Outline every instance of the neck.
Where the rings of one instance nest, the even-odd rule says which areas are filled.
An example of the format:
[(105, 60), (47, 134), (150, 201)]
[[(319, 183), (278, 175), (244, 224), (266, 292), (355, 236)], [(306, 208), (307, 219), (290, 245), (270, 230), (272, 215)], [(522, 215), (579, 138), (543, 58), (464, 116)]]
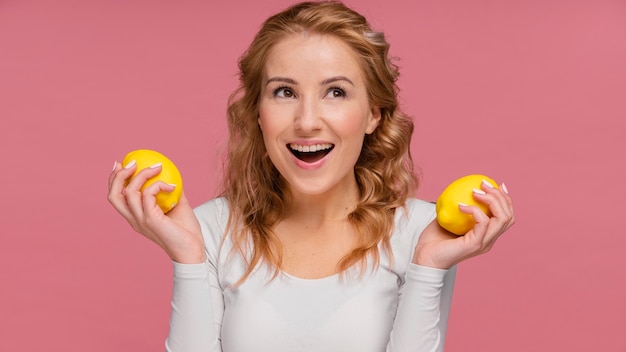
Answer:
[(353, 187), (338, 189), (327, 192), (323, 194), (314, 195), (298, 193), (292, 193), (288, 205), (288, 211), (285, 217), (293, 220), (297, 220), (304, 224), (308, 224), (313, 227), (320, 226), (326, 223), (331, 222), (346, 220), (347, 216), (354, 210), (359, 199), (359, 191), (355, 181)]

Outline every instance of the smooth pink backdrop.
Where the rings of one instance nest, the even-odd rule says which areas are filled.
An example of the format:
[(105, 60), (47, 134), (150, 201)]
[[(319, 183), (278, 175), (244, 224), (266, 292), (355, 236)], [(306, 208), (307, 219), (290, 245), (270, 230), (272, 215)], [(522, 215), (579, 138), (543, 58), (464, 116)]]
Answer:
[[(106, 202), (107, 178), (113, 163), (134, 148), (154, 148), (172, 157), (184, 174), (186, 192), (195, 206), (215, 195), (218, 181), (219, 158), (225, 139), (224, 113), (227, 96), (236, 86), (236, 62), (264, 18), (292, 3), (288, 1), (154, 1), (0, 0), (0, 148), (2, 155), (0, 218), (0, 351), (160, 351), (167, 332), (172, 266), (163, 252), (131, 230)], [(489, 254), (460, 264), (448, 335), (447, 351), (626, 351), (626, 253), (624, 168), (626, 101), (626, 2), (617, 0), (411, 1), (351, 1), (347, 2), (367, 16), (375, 27), (385, 31), (401, 68), (402, 107), (416, 118), (416, 131), (411, 150), (423, 174), (419, 196), (433, 201), (449, 181), (466, 174), (480, 172), (506, 183), (515, 200), (518, 221)]]

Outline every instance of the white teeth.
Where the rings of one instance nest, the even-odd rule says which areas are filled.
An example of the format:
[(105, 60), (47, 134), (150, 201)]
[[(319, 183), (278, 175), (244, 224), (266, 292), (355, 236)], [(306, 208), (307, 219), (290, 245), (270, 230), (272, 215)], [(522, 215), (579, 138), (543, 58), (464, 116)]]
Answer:
[(289, 147), (293, 150), (295, 150), (299, 152), (315, 152), (332, 148), (332, 144), (326, 143), (321, 143), (323, 144), (307, 145), (302, 145), (290, 144)]

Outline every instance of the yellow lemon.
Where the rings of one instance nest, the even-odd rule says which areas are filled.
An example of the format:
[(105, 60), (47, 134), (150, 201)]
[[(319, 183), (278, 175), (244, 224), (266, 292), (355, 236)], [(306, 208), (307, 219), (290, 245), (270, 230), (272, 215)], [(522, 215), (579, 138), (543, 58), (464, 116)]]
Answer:
[(489, 216), (491, 216), (490, 210), (486, 204), (477, 202), (473, 196), (473, 189), (480, 189), (482, 181), (485, 180), (496, 188), (498, 187), (494, 180), (486, 176), (478, 174), (473, 174), (457, 179), (446, 187), (437, 200), (436, 205), (436, 210), (438, 223), (445, 229), (457, 235), (463, 235), (474, 227), (475, 221), (472, 215), (464, 213), (459, 210), (459, 203), (478, 207)]
[(137, 166), (135, 173), (127, 181), (127, 182), (141, 170), (147, 168), (161, 162), (162, 171), (157, 175), (147, 180), (141, 189), (142, 191), (147, 187), (155, 182), (160, 181), (177, 186), (172, 192), (159, 192), (156, 196), (156, 204), (166, 213), (170, 211), (177, 204), (181, 197), (183, 191), (182, 178), (178, 169), (172, 161), (162, 154), (153, 150), (143, 149), (128, 152), (122, 161), (122, 167), (124, 167), (129, 163), (134, 160)]

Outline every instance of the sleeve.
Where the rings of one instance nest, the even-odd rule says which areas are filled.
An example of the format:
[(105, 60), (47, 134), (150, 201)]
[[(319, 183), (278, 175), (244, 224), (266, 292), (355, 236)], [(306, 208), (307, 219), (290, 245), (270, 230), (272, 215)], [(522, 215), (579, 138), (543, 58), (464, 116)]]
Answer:
[[(207, 220), (206, 216), (199, 216), (200, 223), (207, 248), (207, 262), (198, 264), (184, 264), (173, 262), (174, 267), (173, 290), (171, 304), (171, 312), (169, 333), (165, 345), (166, 352), (222, 352), (220, 338), (221, 324), (224, 308), (224, 303), (221, 286), (218, 277), (217, 254), (216, 250), (219, 244), (218, 236), (211, 236), (211, 233), (219, 233), (219, 221)], [(206, 204), (198, 208), (196, 214), (216, 214), (210, 208), (214, 204)]]
[(405, 284), (401, 287), (399, 303), (387, 350), (389, 352), (404, 351), (427, 352), (443, 352), (448, 320), (452, 297), (453, 289), (456, 273), (456, 267), (445, 270), (409, 264), (406, 274)]

